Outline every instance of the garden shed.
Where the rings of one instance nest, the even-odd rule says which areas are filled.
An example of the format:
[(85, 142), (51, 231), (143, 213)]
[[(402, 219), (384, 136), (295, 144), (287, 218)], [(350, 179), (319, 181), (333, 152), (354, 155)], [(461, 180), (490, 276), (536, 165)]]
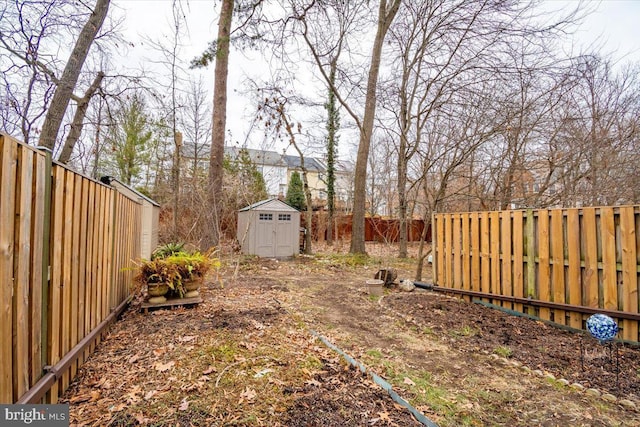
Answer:
[(299, 240), (300, 212), (296, 209), (277, 199), (273, 198), (257, 202), (238, 211), (238, 218), (237, 239), (241, 246), (242, 253), (246, 254), (277, 258), (290, 257), (299, 253)]
[(156, 202), (143, 194), (120, 181), (112, 177), (102, 177), (101, 181), (112, 186), (117, 191), (133, 200), (137, 201), (142, 205), (141, 213), (140, 236), (140, 251), (139, 258), (150, 259), (152, 252), (158, 245), (158, 232), (160, 205)]

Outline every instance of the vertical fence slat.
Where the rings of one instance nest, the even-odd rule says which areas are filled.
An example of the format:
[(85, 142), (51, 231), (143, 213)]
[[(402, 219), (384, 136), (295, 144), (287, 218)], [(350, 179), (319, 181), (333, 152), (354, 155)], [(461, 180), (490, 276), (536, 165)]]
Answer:
[[(87, 271), (86, 261), (87, 257), (87, 241), (88, 228), (87, 224), (89, 196), (89, 180), (84, 178), (81, 181), (81, 201), (80, 232), (80, 240), (78, 243), (79, 252), (78, 257), (78, 314), (77, 319), (78, 341), (82, 340), (86, 335), (85, 326), (86, 289), (87, 285), (86, 277)], [(78, 366), (82, 365), (84, 361), (84, 352), (79, 357), (78, 362)]]
[(452, 215), (453, 225), (452, 223), (453, 231), (453, 287), (460, 289), (462, 288), (462, 264), (461, 241), (461, 216), (457, 214)]
[(445, 262), (444, 267), (444, 277), (443, 279), (447, 286), (451, 286), (452, 276), (452, 215), (448, 214), (444, 216), (444, 258)]
[[(533, 210), (529, 209), (526, 214), (526, 262), (527, 266), (526, 273), (526, 288), (524, 292), (525, 297), (530, 298), (536, 298), (536, 293), (535, 272), (536, 268), (535, 259), (536, 229), (535, 224), (535, 216)], [(528, 314), (534, 314), (533, 312)]]
[[(469, 237), (470, 229), (470, 218), (468, 214), (461, 214), (462, 226), (462, 249), (463, 253), (462, 268), (462, 288), (466, 290), (471, 290), (471, 252), (470, 235)], [(471, 298), (467, 298), (468, 302)]]
[[(490, 292), (494, 294), (501, 294), (500, 271), (500, 212), (496, 211), (490, 213), (490, 267), (491, 273), (490, 288)], [(502, 301), (494, 301), (492, 302), (501, 305), (502, 305)]]
[[(13, 316), (12, 309), (13, 285), (13, 248), (16, 177), (17, 161), (17, 152), (16, 145), (0, 134), (1, 149), (0, 178), (0, 326), (0, 336), (7, 337), (12, 336), (12, 320)], [(12, 369), (13, 363), (12, 346), (3, 344), (0, 348), (0, 403), (13, 403), (13, 376)]]
[(31, 309), (30, 318), (30, 386), (36, 383), (42, 376), (42, 320), (47, 315), (43, 311), (43, 267), (44, 247), (45, 211), (46, 183), (51, 177), (46, 175), (47, 170), (46, 159), (45, 155), (35, 155), (34, 160), (34, 186), (31, 209), (34, 214), (32, 223), (31, 242), (30, 293), (30, 305)]
[[(72, 348), (79, 342), (78, 331), (79, 306), (80, 268), (80, 264), (78, 261), (80, 257), (80, 238), (82, 194), (82, 176), (78, 175), (74, 176), (73, 209), (72, 242), (72, 254), (71, 289), (70, 343)], [(74, 378), (76, 374), (78, 365), (76, 360), (71, 366), (70, 373), (70, 377)]]
[(436, 271), (437, 275), (437, 283), (443, 285), (441, 286), (446, 286), (444, 279), (444, 237), (445, 239), (444, 230), (444, 220), (442, 215), (438, 215), (436, 226), (437, 234), (437, 252), (435, 257), (438, 267)]
[[(621, 246), (621, 252), (623, 293), (622, 297), (623, 301), (623, 310), (629, 312), (638, 313), (638, 298), (637, 245), (637, 235), (634, 207), (621, 207), (620, 212)], [(629, 340), (640, 341), (638, 334), (638, 321), (622, 320), (623, 338)]]
[[(48, 364), (52, 366), (60, 360), (60, 309), (62, 278), (63, 232), (64, 185), (65, 169), (59, 166), (53, 166), (53, 179), (52, 188), (53, 196), (51, 228), (52, 226), (51, 241), (50, 245), (52, 249), (50, 254), (51, 276), (51, 282), (49, 291), (48, 336)], [(53, 403), (57, 403), (59, 388), (56, 382), (49, 391), (47, 401)]]
[(480, 268), (481, 264), (480, 247), (479, 214), (475, 212), (471, 214), (471, 250), (472, 254), (471, 265), (471, 289), (475, 291), (480, 291)]
[[(97, 184), (93, 182), (88, 182), (88, 194), (87, 227), (86, 269), (85, 290), (84, 332), (85, 336), (92, 330), (91, 317), (93, 303), (94, 273), (93, 269), (95, 265), (93, 261), (94, 248), (96, 237), (94, 233), (95, 229), (94, 225), (96, 209), (96, 190)], [(90, 346), (85, 349), (84, 358), (87, 358), (93, 346)]]
[[(502, 262), (501, 277), (502, 293), (506, 296), (513, 296), (512, 273), (512, 234), (511, 225), (512, 221), (511, 216), (511, 211), (503, 211), (501, 214), (501, 241), (500, 245), (501, 251), (501, 264)], [(507, 301), (503, 301), (502, 306), (509, 309), (513, 308), (512, 302)]]
[[(514, 231), (513, 244), (514, 261), (513, 268), (513, 282), (514, 296), (521, 298), (523, 297), (524, 289), (524, 250), (523, 232), (515, 232), (515, 230), (523, 230), (523, 211), (514, 211), (513, 216), (513, 227)], [(521, 303), (514, 303), (514, 310), (521, 312), (523, 308)]]
[[(539, 293), (538, 298), (542, 301), (551, 302), (550, 282), (551, 278), (550, 273), (550, 267), (549, 224), (549, 211), (545, 209), (538, 210), (538, 289)], [(539, 312), (539, 317), (545, 320), (551, 320), (550, 309), (545, 307), (540, 307)]]
[[(550, 235), (552, 266), (551, 276), (552, 280), (551, 284), (553, 301), (559, 303), (565, 303), (564, 249), (563, 226), (563, 212), (560, 210), (551, 210), (551, 231)], [(565, 311), (557, 309), (553, 311), (554, 315), (554, 322), (562, 325), (566, 324), (565, 315)]]
[[(568, 278), (568, 304), (581, 305), (582, 301), (581, 282), (580, 283), (581, 275), (580, 243), (579, 214), (578, 209), (569, 209), (567, 212), (567, 248), (568, 270), (567, 276)], [(569, 326), (579, 329), (582, 328), (582, 314), (574, 311), (569, 312)]]
[(490, 276), (491, 272), (490, 267), (490, 245), (489, 238), (490, 234), (489, 219), (489, 213), (487, 212), (480, 213), (481, 253), (481, 268), (480, 279), (481, 283), (480, 290), (486, 293), (490, 292)]
[(31, 308), (29, 304), (29, 271), (31, 255), (31, 241), (30, 237), (32, 212), (31, 211), (33, 171), (33, 152), (21, 145), (18, 149), (18, 177), (16, 183), (17, 209), (14, 228), (15, 236), (13, 298), (13, 399), (16, 400), (24, 394), (29, 388), (29, 320)]
[(582, 215), (583, 219), (582, 228), (582, 236), (584, 243), (584, 261), (583, 284), (583, 302), (586, 306), (595, 308), (599, 306), (599, 299), (598, 256), (597, 237), (596, 214), (595, 208), (584, 208)]
[(605, 309), (618, 310), (617, 284), (616, 258), (615, 226), (613, 208), (601, 208), (600, 213), (601, 224), (602, 254), (603, 274), (602, 278), (603, 282), (603, 304)]
[[(71, 348), (70, 336), (71, 326), (71, 281), (72, 259), (73, 219), (74, 181), (74, 177), (71, 171), (66, 170), (64, 184), (65, 188), (64, 195), (64, 219), (63, 242), (62, 284), (61, 324), (60, 337), (60, 347), (61, 355), (65, 355)], [(69, 371), (65, 371), (60, 380), (60, 388), (61, 392), (67, 389), (70, 380)]]

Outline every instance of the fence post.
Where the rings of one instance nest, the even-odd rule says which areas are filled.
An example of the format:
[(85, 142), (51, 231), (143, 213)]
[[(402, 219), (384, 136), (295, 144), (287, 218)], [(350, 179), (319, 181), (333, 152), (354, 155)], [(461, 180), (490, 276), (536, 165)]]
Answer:
[(52, 168), (52, 151), (46, 147), (40, 146), (36, 148), (45, 154), (45, 184), (43, 232), (42, 277), (42, 305), (41, 328), (41, 359), (43, 367), (47, 365), (48, 361), (48, 309), (49, 286), (50, 276), (50, 244), (51, 210)]

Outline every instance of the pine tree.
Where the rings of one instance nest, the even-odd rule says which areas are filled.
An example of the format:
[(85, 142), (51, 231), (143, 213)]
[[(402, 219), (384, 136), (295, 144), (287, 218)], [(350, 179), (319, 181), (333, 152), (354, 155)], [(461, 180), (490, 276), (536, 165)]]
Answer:
[(305, 195), (303, 189), (303, 184), (300, 175), (296, 170), (291, 175), (290, 181), (288, 187), (286, 197), (286, 202), (291, 206), (299, 210), (303, 210), (306, 208)]

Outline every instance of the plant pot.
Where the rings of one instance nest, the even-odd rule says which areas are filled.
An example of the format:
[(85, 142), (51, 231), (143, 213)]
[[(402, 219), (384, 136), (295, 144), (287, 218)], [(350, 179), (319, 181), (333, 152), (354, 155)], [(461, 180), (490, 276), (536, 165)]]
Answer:
[(378, 296), (382, 296), (383, 294), (384, 281), (379, 279), (368, 279), (367, 281), (366, 279), (366, 284), (369, 295)]
[(147, 292), (150, 297), (149, 302), (153, 304), (157, 304), (162, 303), (167, 301), (165, 296), (169, 290), (169, 286), (164, 283), (147, 283)]
[(192, 280), (183, 282), (183, 286), (186, 292), (184, 296), (186, 298), (193, 298), (199, 296), (199, 294), (198, 290), (202, 283), (202, 278), (197, 278)]

